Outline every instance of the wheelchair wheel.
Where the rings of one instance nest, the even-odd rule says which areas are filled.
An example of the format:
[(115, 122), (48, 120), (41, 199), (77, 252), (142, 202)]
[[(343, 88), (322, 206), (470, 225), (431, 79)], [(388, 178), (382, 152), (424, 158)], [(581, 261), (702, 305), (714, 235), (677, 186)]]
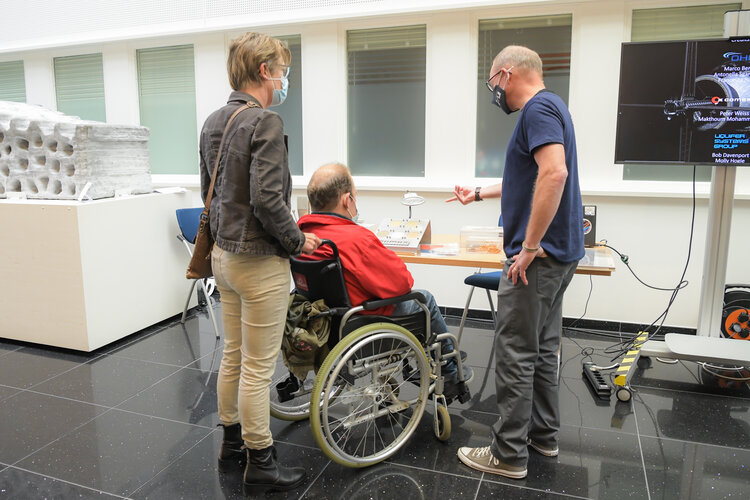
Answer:
[(441, 441), (447, 441), (450, 437), (452, 428), (450, 415), (447, 408), (441, 405), (436, 406), (435, 427), (434, 429), (436, 437)]
[[(386, 459), (398, 451), (415, 431), (426, 406), (430, 382), (430, 366), (422, 346), (415, 337), (401, 326), (389, 323), (374, 323), (360, 328), (344, 337), (327, 356), (316, 378), (310, 399), (310, 407), (317, 410), (310, 413), (312, 431), (318, 445), (327, 456), (337, 463), (351, 467), (366, 467)], [(415, 367), (409, 373), (408, 380), (404, 379), (404, 361)]]

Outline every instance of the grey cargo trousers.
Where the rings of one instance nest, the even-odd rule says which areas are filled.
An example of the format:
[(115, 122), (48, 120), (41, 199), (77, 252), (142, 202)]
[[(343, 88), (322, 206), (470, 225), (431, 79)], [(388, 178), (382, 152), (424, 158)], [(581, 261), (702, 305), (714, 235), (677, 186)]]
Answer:
[(526, 466), (528, 458), (527, 439), (531, 439), (543, 447), (556, 448), (560, 423), (558, 391), (558, 350), (561, 340), (563, 295), (573, 276), (578, 263), (562, 263), (550, 257), (542, 258), (537, 257), (526, 270), (528, 285), (524, 285), (519, 279), (516, 286), (507, 277), (512, 260), (506, 260), (498, 291), (498, 308), (495, 340), (496, 378), (496, 394), (500, 417), (493, 427), (492, 454), (504, 463), (513, 466)]

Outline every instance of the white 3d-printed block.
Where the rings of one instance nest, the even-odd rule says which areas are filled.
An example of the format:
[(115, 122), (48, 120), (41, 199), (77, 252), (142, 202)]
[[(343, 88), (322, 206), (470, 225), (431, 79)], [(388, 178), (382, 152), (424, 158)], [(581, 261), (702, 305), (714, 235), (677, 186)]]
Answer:
[(10, 193), (24, 193), (28, 199), (76, 199), (86, 184), (91, 183), (87, 195), (94, 199), (114, 196), (116, 191), (136, 194), (152, 192), (148, 150), (149, 131), (146, 127), (129, 125), (113, 125), (100, 122), (83, 120), (39, 107), (20, 103), (0, 101), (0, 198), (5, 198)]

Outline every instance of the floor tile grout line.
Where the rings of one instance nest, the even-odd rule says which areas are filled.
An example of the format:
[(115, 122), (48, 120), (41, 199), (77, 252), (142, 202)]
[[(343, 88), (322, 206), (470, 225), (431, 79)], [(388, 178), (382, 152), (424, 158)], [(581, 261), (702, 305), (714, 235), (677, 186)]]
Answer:
[[(696, 444), (704, 446), (723, 448), (736, 451), (750, 451), (750, 448), (745, 448), (709, 443), (696, 441), (692, 441), (659, 435), (652, 435), (639, 433), (642, 437), (650, 439), (657, 439), (690, 444)], [(616, 430), (578, 425), (563, 423), (561, 423), (561, 426), (581, 429), (591, 431), (599, 431), (617, 434), (623, 434), (633, 436), (638, 436), (637, 432), (632, 432), (621, 430)], [(497, 414), (480, 410), (465, 409), (457, 408), (456, 411), (469, 411), (475, 413), (480, 413), (484, 415), (497, 416)]]
[(185, 366), (177, 369), (168, 375), (160, 379), (148, 386), (138, 391), (134, 394), (113, 407), (115, 409), (120, 409), (121, 406), (134, 398), (151, 389), (160, 383), (173, 376), (185, 369)]
[(206, 355), (202, 356), (199, 358), (191, 361), (187, 364), (183, 365), (181, 364), (165, 363), (156, 361), (141, 359), (136, 357), (132, 357), (114, 354), (108, 354), (108, 356), (120, 359), (126, 359), (132, 361), (138, 361), (146, 363), (153, 364), (161, 366), (165, 366), (179, 368), (188, 368), (192, 364), (208, 356)]
[(106, 414), (112, 410), (110, 407), (100, 414), (93, 417), (83, 422), (77, 426), (64, 433), (48, 443), (32, 452), (24, 456), (10, 465), (19, 468), (17, 465), (18, 464), (35, 454), (50, 446), (64, 438), (98, 418)]
[(646, 488), (647, 496), (648, 500), (651, 500), (650, 490), (648, 480), (648, 474), (646, 468), (645, 460), (638, 423), (638, 418), (636, 412), (635, 404), (631, 402), (633, 412), (637, 435), (639, 449), (643, 470), (644, 479)]
[(23, 348), (25, 346), (14, 346), (17, 348), (13, 349), (8, 349), (0, 355), (0, 358), (13, 352), (15, 352)]
[(707, 392), (690, 391), (681, 389), (677, 389), (657, 387), (650, 386), (644, 385), (631, 385), (632, 388), (640, 389), (655, 390), (665, 391), (672, 392), (677, 392), (687, 394), (705, 396), (725, 398), (742, 400), (743, 401), (747, 401), (748, 397), (746, 396), (738, 396), (719, 394)]
[(484, 480), (485, 472), (482, 472), (482, 473), (479, 479), (479, 483), (477, 486), (476, 492), (475, 493), (474, 500), (477, 500), (479, 497), (479, 492), (480, 492), (483, 481)]
[(176, 420), (156, 415), (151, 415), (121, 408), (114, 407), (110, 409), (120, 412), (136, 415), (141, 417), (152, 418), (172, 423), (194, 426), (199, 428), (206, 429), (213, 431), (215, 426), (204, 425)]
[(30, 470), (15, 466), (11, 466), (7, 467), (23, 471), (32, 474), (48, 478), (78, 487), (112, 496), (118, 498), (129, 500), (128, 498), (117, 494), (94, 488), (63, 479), (58, 478)]
[(417, 470), (438, 474), (443, 474), (452, 476), (478, 480), (478, 478), (469, 476), (468, 475), (445, 471), (439, 471), (413, 465), (396, 462), (387, 459), (384, 463), (391, 465), (404, 467)]
[(658, 440), (674, 442), (683, 444), (687, 444), (704, 446), (711, 447), (720, 448), (728, 450), (737, 451), (750, 452), (750, 448), (742, 448), (724, 445), (715, 444), (696, 441), (691, 441), (680, 439), (659, 435), (654, 436), (646, 434), (641, 434), (641, 437), (648, 439), (654, 439)]
[[(94, 403), (60, 395), (47, 393), (36, 390), (29, 389), (25, 389), (21, 392), (26, 392), (44, 396), (52, 397), (72, 402), (81, 403), (109, 410), (114, 408), (114, 406), (110, 406), (98, 403)], [(17, 394), (11, 397), (19, 396)]]
[(444, 471), (440, 471), (429, 469), (407, 464), (393, 462), (389, 461), (388, 464), (401, 466), (434, 474), (443, 474), (452, 476), (465, 478), (473, 480), (477, 480), (481, 483), (483, 481), (506, 485), (515, 488), (540, 492), (545, 493), (552, 493), (559, 495), (573, 498), (586, 499), (587, 497), (572, 495), (560, 492), (551, 491), (528, 487), (526, 486), (516, 485), (484, 478), (485, 473), (483, 471), (481, 476), (477, 478), (466, 475)]
[(188, 453), (202, 442), (208, 438), (213, 435), (216, 430), (212, 430), (199, 440), (192, 446), (186, 450), (180, 455), (170, 462), (150, 478), (145, 481), (139, 486), (134, 490), (128, 493), (128, 497), (133, 497), (136, 493), (170, 467), (178, 461)]
[[(567, 427), (579, 428), (587, 430), (600, 431), (635, 436), (637, 433), (621, 430), (614, 430), (610, 429), (593, 427), (583, 425), (579, 425), (564, 423), (562, 423), (559, 425)], [(475, 413), (479, 413), (485, 415), (498, 417), (498, 413), (489, 412), (481, 410), (477, 410), (465, 408), (455, 408), (454, 410), (459, 412), (464, 411), (469, 411)], [(452, 410), (450, 407), (448, 411)]]
[(105, 356), (105, 354), (100, 354), (84, 362), (79, 362), (74, 366), (70, 368), (37, 383), (33, 384), (25, 389), (31, 389), (45, 383), (80, 367), (88, 364)]
[(536, 488), (525, 486), (518, 485), (498, 480), (489, 479), (485, 478), (482, 482), (489, 482), (495, 484), (500, 484), (506, 486), (523, 490), (528, 490), (547, 494), (551, 494), (568, 498), (573, 498), (583, 500), (589, 500), (590, 497), (588, 497), (561, 492), (550, 489), (544, 490), (545, 489)]
[(305, 449), (318, 451), (322, 451), (319, 447), (302, 444), (297, 443), (288, 441), (281, 440), (277, 438), (274, 438), (274, 442), (278, 442), (287, 445), (298, 447)]
[(200, 371), (205, 372), (205, 370), (201, 370), (197, 368), (191, 368), (191, 364), (192, 365), (202, 360), (215, 355), (217, 350), (222, 347), (215, 347), (210, 354), (206, 354), (183, 365), (168, 363), (164, 363), (156, 361), (146, 360), (138, 358), (114, 354), (107, 354), (110, 356), (115, 357), (121, 359), (127, 359), (133, 361), (138, 361), (164, 366), (174, 367), (181, 368), (187, 368)]
[(330, 459), (328, 461), (322, 469), (314, 479), (310, 483), (304, 491), (298, 498), (298, 500), (302, 500), (309, 490), (322, 475), (328, 467), (332, 462)]

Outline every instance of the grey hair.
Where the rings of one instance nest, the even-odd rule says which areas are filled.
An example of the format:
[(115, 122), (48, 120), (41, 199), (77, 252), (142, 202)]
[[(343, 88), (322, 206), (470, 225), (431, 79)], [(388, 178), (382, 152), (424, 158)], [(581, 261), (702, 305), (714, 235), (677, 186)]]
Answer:
[(543, 73), (543, 67), (541, 58), (535, 51), (523, 46), (509, 45), (499, 52), (493, 61), (493, 67), (499, 68), (512, 66), (516, 68), (524, 68), (536, 72), (541, 76)]
[[(314, 174), (307, 188), (307, 195), (312, 211), (331, 211), (336, 208), (339, 199), (342, 194), (353, 191), (353, 182), (348, 168), (344, 165), (340, 163), (332, 163), (323, 166)], [(321, 169), (326, 169), (326, 175), (321, 175)]]

